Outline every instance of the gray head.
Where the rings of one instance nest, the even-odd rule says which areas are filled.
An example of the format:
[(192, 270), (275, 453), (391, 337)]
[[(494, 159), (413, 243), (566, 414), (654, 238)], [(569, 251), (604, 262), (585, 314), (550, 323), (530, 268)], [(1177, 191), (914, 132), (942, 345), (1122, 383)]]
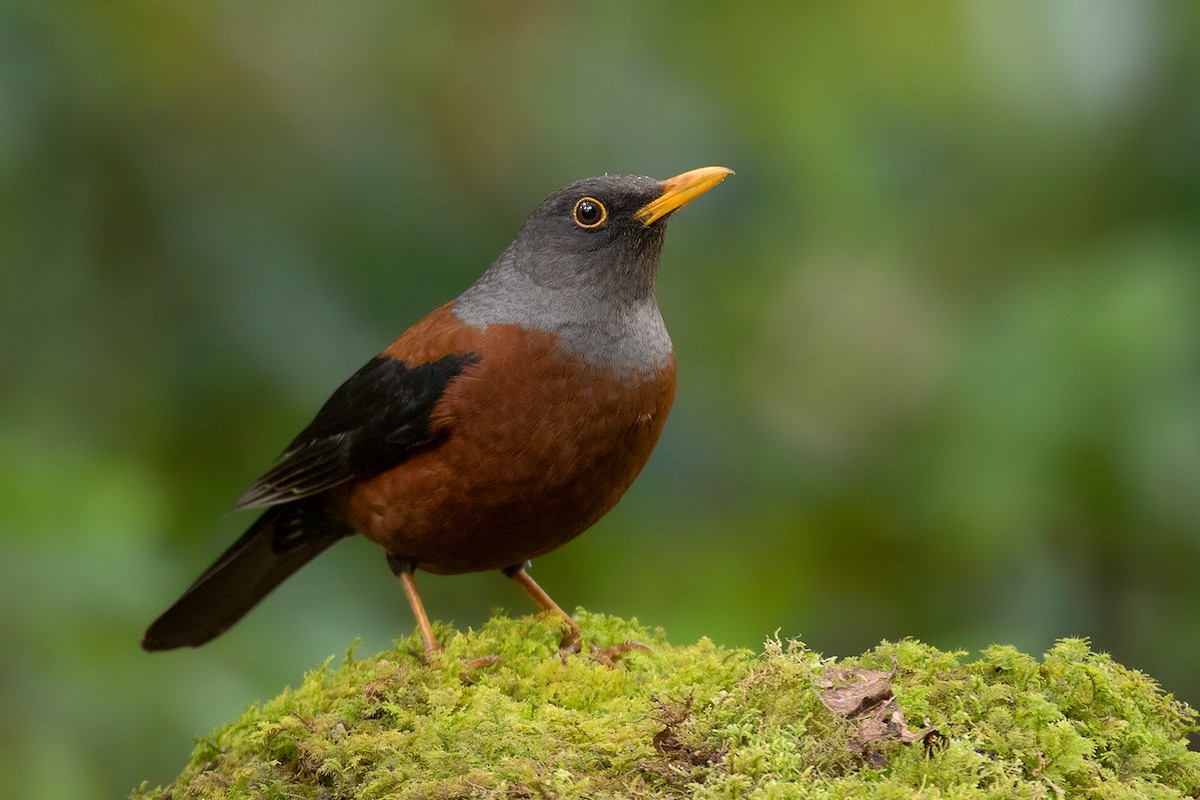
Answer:
[(552, 193), (530, 214), (514, 240), (486, 273), (456, 301), (453, 312), (470, 325), (513, 324), (560, 334), (565, 345), (594, 363), (638, 371), (662, 364), (672, 350), (654, 299), (654, 284), (667, 222), (672, 213), (732, 173), (723, 167), (708, 167), (685, 173), (665, 181), (632, 175), (608, 175), (580, 180)]
[(662, 194), (662, 184), (653, 178), (625, 175), (610, 175), (580, 180), (551, 194), (528, 217), (509, 249), (515, 268), (525, 274), (534, 284), (554, 290), (585, 290), (596, 297), (633, 300), (652, 294), (667, 221), (665, 217), (650, 225), (645, 225), (635, 216), (637, 212)]

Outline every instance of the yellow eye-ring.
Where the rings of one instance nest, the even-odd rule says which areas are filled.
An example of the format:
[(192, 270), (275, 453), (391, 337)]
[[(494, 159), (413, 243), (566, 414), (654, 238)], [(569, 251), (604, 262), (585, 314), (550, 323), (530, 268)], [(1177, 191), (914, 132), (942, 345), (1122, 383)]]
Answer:
[(607, 219), (607, 210), (601, 202), (591, 197), (582, 197), (575, 205), (573, 211), (573, 217), (576, 224), (587, 231), (597, 229), (604, 225)]

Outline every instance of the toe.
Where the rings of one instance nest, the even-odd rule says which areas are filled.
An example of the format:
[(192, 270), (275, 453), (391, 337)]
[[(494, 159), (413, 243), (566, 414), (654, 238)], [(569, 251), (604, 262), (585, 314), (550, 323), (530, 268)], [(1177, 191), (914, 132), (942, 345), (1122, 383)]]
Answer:
[(627, 641), (604, 648), (600, 648), (593, 645), (589, 646), (590, 654), (593, 659), (613, 670), (616, 666), (618, 658), (631, 651), (636, 650), (652, 653), (653, 649), (644, 643), (632, 640)]

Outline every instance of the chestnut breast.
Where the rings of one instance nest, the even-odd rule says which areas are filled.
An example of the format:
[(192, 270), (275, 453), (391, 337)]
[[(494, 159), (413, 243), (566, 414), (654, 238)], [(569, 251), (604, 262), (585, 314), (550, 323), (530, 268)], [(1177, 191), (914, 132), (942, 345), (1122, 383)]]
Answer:
[(451, 353), (474, 352), (479, 359), (451, 381), (430, 415), (431, 443), (416, 450), (400, 464), (380, 474), (353, 482), (335, 491), (334, 505), (350, 525), (394, 555), (414, 560), (419, 568), (436, 573), (457, 573), (507, 567), (549, 552), (587, 529), (618, 502), (647, 461), (669, 413), (676, 388), (673, 355), (650, 372), (617, 371), (593, 364), (563, 349), (556, 334), (501, 323), (478, 328), (458, 320), (449, 304), (423, 319), (384, 353), (414, 366)]

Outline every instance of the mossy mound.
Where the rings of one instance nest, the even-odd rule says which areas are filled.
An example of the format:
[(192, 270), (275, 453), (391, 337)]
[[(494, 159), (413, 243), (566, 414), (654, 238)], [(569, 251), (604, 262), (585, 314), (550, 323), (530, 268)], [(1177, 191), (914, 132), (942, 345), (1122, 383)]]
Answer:
[[(1200, 798), (1200, 754), (1187, 751), (1185, 735), (1196, 726), (1196, 712), (1163, 692), (1152, 679), (1091, 651), (1085, 640), (1058, 642), (1040, 662), (1005, 645), (988, 648), (975, 662), (913, 641), (883, 644), (862, 656), (831, 662), (797, 642), (768, 641), (763, 654), (720, 648), (708, 641), (678, 648), (632, 621), (579, 612), (580, 625), (598, 642), (645, 641), (655, 652), (630, 651), (613, 670), (586, 656), (559, 657), (557, 628), (538, 618), (494, 618), (479, 631), (457, 633), (441, 628), (446, 657), (433, 666), (424, 665), (415, 635), (378, 655), (315, 670), (302, 683), (200, 740), (187, 767), (171, 787), (137, 790), (135, 798), (366, 798), (617, 797), (912, 798)], [(465, 662), (491, 653), (501, 658), (495, 664), (470, 669)]]

